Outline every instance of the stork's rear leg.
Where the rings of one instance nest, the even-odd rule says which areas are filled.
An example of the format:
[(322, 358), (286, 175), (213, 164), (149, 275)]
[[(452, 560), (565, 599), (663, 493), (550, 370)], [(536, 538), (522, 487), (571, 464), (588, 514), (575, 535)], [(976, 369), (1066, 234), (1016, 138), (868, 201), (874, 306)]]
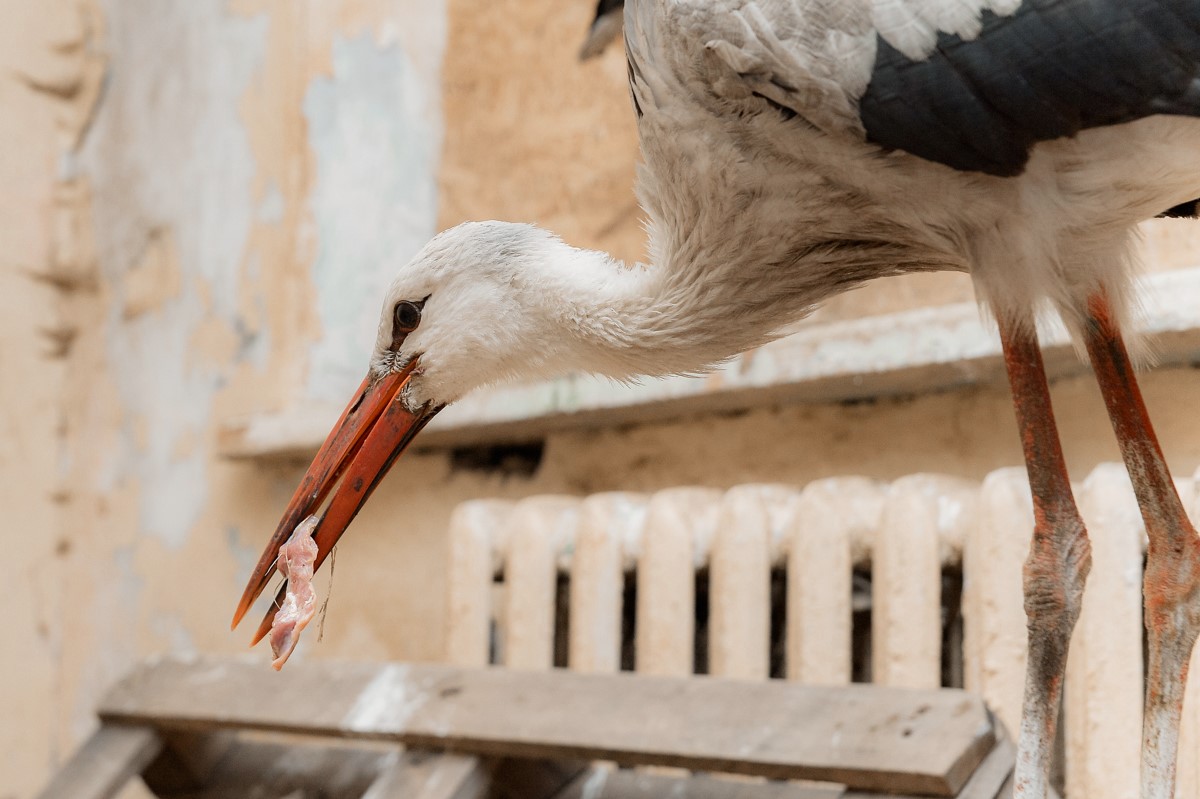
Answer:
[(1200, 540), (1184, 511), (1154, 433), (1124, 345), (1105, 298), (1097, 295), (1089, 303), (1085, 341), (1147, 529), (1149, 543), (1144, 580), (1145, 621), (1150, 645), (1143, 736), (1141, 794), (1144, 799), (1173, 799), (1180, 720), (1190, 655), (1200, 629)]
[(1020, 799), (1041, 799), (1046, 796), (1070, 637), (1080, 611), (1084, 584), (1091, 564), (1090, 544), (1072, 493), (1051, 404), (1043, 362), (1032, 322), (1025, 326), (1001, 319), (1000, 332), (1033, 499), (1035, 528), (1023, 574), (1028, 633), (1028, 659), (1013, 797)]

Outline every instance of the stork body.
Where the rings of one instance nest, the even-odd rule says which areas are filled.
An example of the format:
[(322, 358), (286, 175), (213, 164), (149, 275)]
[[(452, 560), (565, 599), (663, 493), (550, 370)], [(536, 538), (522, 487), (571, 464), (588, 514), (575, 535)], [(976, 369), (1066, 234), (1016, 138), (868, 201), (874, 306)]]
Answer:
[(630, 0), (623, 10), (629, 73), (643, 156), (638, 193), (649, 221), (651, 265), (628, 267), (602, 253), (576, 250), (535, 227), (477, 222), (443, 232), (401, 270), (387, 293), (369, 376), (311, 467), (257, 568), (237, 613), (238, 619), (264, 586), (277, 548), (342, 478), (315, 533), (322, 561), (388, 466), (436, 411), (482, 384), (582, 370), (618, 377), (696, 372), (772, 338), (827, 297), (878, 277), (928, 270), (968, 271), (999, 323), (1034, 500), (1036, 527), (1025, 576), (1030, 659), (1018, 756), (1017, 796), (1044, 797), (1068, 646), (1090, 561), (1088, 541), (1071, 493), (1036, 339), (1035, 318), (1042, 307), (1056, 307), (1089, 351), (1142, 509), (1150, 540), (1145, 587), (1150, 654), (1143, 752), (1143, 796), (1170, 799), (1186, 664), (1200, 624), (1200, 544), (1179, 502), (1145, 412), (1119, 330), (1131, 301), (1134, 225), (1200, 195), (1200, 0)]

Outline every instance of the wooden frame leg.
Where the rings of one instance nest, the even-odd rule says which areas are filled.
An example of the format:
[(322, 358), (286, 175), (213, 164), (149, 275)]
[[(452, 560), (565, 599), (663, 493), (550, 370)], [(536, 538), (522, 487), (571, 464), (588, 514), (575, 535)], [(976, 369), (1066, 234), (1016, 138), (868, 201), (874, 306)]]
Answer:
[(92, 735), (57, 774), (49, 785), (38, 795), (38, 799), (108, 799), (116, 794), (160, 753), (164, 744), (156, 731), (146, 726), (130, 726), (104, 725)]
[(397, 755), (392, 765), (384, 770), (363, 796), (363, 799), (482, 799), (487, 796), (491, 780), (489, 763), (479, 757), (444, 753), (429, 753), (425, 759), (414, 762), (414, 756)]

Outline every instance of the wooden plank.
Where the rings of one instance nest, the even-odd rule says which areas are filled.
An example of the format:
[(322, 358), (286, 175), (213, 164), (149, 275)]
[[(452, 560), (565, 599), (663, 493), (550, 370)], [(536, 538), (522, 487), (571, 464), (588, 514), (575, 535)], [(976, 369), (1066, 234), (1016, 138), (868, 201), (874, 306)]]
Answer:
[(555, 799), (661, 799), (665, 797), (685, 797), (689, 799), (842, 799), (846, 794), (840, 786), (816, 786), (776, 781), (771, 782), (724, 779), (702, 774), (667, 775), (620, 769), (596, 768), (581, 775)]
[(39, 799), (107, 799), (114, 796), (158, 754), (162, 747), (162, 739), (152, 727), (140, 725), (132, 726), (106, 724), (96, 731), (58, 772), (47, 787), (39, 795)]
[[(1011, 779), (1015, 765), (1015, 746), (1004, 728), (998, 724), (996, 731), (998, 738), (994, 747), (954, 799), (1011, 799)], [(877, 794), (851, 791), (844, 794), (840, 799), (884, 799)], [(915, 798), (888, 794), (888, 799), (915, 799)], [(1049, 799), (1058, 799), (1056, 794)]]
[(164, 660), (138, 668), (110, 692), (99, 711), (104, 720), (154, 724), (166, 728), (210, 729), (236, 727), (312, 735), (370, 739), (477, 754), (545, 759), (605, 759), (628, 765), (662, 765), (790, 779), (808, 779), (846, 784), (855, 788), (954, 796), (993, 745), (992, 723), (980, 700), (959, 690), (913, 691), (865, 685), (819, 687), (772, 681), (758, 683), (708, 678), (683, 679), (626, 674), (590, 675), (559, 671), (532, 673), (495, 669), (472, 670), (440, 665), (388, 665), (299, 663), (276, 675), (263, 664), (210, 660)]
[(1008, 782), (1014, 770), (1016, 753), (1015, 746), (1002, 728), (998, 728), (999, 739), (993, 749), (972, 775), (967, 784), (959, 794), (957, 799), (997, 799)]
[(362, 799), (483, 799), (487, 794), (491, 780), (491, 765), (477, 757), (444, 753), (411, 752), (402, 754), (395, 753), (376, 779), (362, 796)]
[(312, 738), (283, 743), (262, 740), (261, 736), (237, 735), (223, 756), (205, 775), (201, 782), (191, 787), (177, 786), (173, 789), (160, 783), (148, 785), (155, 795), (167, 799), (227, 799), (231, 797), (252, 797), (256, 799), (296, 799), (300, 797), (320, 797), (324, 799), (360, 799), (396, 754), (373, 747), (324, 746)]

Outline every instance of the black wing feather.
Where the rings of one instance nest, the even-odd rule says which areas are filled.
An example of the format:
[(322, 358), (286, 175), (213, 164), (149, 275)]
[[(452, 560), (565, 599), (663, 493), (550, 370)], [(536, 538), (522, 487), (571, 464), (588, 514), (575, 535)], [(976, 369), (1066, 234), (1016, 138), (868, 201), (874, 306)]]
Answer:
[(869, 139), (888, 148), (900, 149), (957, 169), (1009, 176), (1022, 173), (1034, 143), (1076, 134), (1085, 129), (1133, 121), (1153, 114), (1200, 115), (1200, 0), (1025, 0), (1014, 14), (1003, 17), (984, 11), (982, 33), (971, 41), (942, 33), (933, 54), (924, 60), (911, 60), (881, 39), (871, 82), (860, 102), (860, 115)]

